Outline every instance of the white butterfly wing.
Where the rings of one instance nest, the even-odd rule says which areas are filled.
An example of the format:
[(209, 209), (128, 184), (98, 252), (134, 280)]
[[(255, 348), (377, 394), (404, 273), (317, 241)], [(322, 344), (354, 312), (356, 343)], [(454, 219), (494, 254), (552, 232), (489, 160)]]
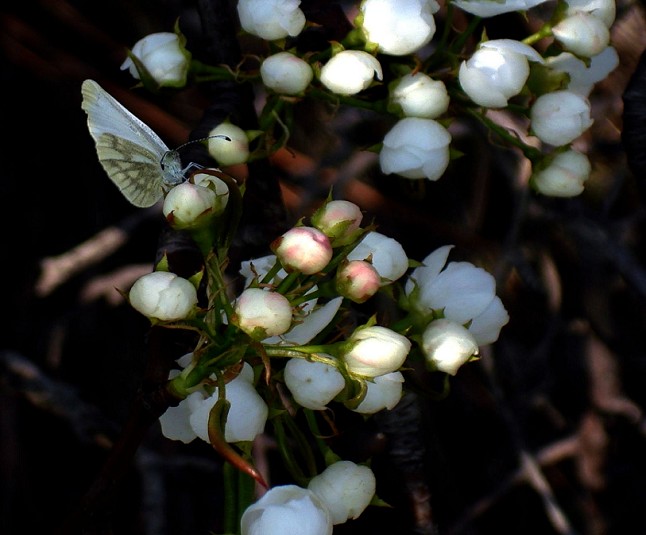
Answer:
[(82, 85), (82, 107), (88, 115), (88, 128), (95, 141), (97, 153), (99, 160), (109, 177), (132, 204), (139, 207), (153, 206), (162, 196), (162, 186), (164, 182), (161, 159), (169, 149), (159, 137), (142, 121), (130, 112), (93, 80), (85, 80)]

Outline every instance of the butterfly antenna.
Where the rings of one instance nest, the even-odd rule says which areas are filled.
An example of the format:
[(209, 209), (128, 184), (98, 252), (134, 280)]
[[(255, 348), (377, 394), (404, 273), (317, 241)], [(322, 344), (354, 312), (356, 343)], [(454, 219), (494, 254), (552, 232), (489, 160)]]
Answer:
[(181, 149), (188, 145), (205, 141), (215, 138), (220, 138), (224, 139), (228, 141), (232, 141), (232, 140), (229, 136), (223, 135), (219, 134), (221, 135), (217, 135), (209, 136), (186, 142), (174, 149), (174, 151), (178, 152)]

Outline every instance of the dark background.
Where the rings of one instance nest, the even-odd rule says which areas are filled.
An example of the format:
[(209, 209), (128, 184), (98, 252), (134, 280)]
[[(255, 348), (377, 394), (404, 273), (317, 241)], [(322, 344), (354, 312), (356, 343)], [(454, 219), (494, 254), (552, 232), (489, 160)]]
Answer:
[[(379, 142), (392, 120), (357, 110), (336, 110), (307, 101), (297, 105), (292, 150), (249, 167), (247, 215), (232, 254), (232, 271), (239, 260), (267, 253), (266, 245), (285, 226), (310, 213), (334, 185), (334, 195), (357, 203), (383, 232), (401, 241), (410, 257), (420, 260), (439, 245), (456, 244), (451, 258), (468, 260), (492, 272), (512, 320), (479, 362), (463, 367), (451, 383), (451, 394), (441, 402), (430, 396), (438, 380), (419, 370), (408, 379), (415, 392), (399, 408), (368, 421), (338, 414), (345, 430), (335, 446), (349, 455), (373, 454), (379, 494), (393, 509), (370, 507), (358, 520), (338, 527), (334, 533), (401, 533), (484, 534), (511, 531), (527, 534), (646, 534), (646, 426), (643, 413), (646, 402), (646, 284), (644, 238), (644, 170), (639, 163), (643, 126), (641, 83), (635, 81), (630, 100), (630, 131), (624, 130), (624, 94), (646, 44), (642, 6), (620, 1), (612, 38), (622, 65), (591, 95), (595, 124), (581, 140), (595, 167), (584, 194), (574, 199), (550, 199), (528, 192), (522, 160), (463, 117), (452, 124), (453, 146), (464, 153), (437, 183), (380, 176), (374, 156), (361, 150)], [(164, 232), (160, 212), (137, 210), (126, 202), (100, 169), (81, 107), (80, 84), (85, 78), (94, 78), (174, 147), (230, 113), (246, 128), (253, 127), (253, 88), (213, 84), (154, 95), (132, 88), (132, 79), (119, 69), (127, 48), (149, 32), (171, 31), (177, 18), (195, 54), (205, 60), (228, 61), (236, 57), (235, 26), (227, 23), (226, 2), (135, 1), (111, 2), (33, 0), (5, 3), (2, 9), (0, 196), (4, 227), (1, 246), (3, 316), (0, 349), (0, 535), (57, 531), (74, 511), (97, 474), (130, 414), (131, 405), (142, 382), (149, 349), (149, 324), (114, 295), (144, 269), (150, 270)], [(203, 534), (221, 531), (222, 488), (220, 460), (206, 443), (178, 444), (165, 439), (154, 424), (130, 461), (114, 496), (71, 532), (158, 535)], [(110, 226), (122, 229), (129, 237), (119, 249), (97, 258), (48, 292), (37, 292), (43, 260), (67, 253)], [(308, 18), (327, 25), (307, 45), (342, 35), (347, 29), (333, 2), (303, 1)], [(531, 31), (519, 15), (505, 15), (487, 23), (490, 37), (522, 38)], [(255, 51), (258, 43), (240, 36), (241, 49)], [(270, 462), (276, 461), (270, 440), (264, 452)], [(168, 350), (181, 351), (182, 340), (173, 340)]]

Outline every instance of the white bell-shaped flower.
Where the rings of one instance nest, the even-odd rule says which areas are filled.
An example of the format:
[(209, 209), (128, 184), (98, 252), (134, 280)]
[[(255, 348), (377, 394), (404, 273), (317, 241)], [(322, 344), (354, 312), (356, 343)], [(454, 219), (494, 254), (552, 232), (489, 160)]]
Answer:
[[(137, 58), (152, 77), (160, 86), (181, 87), (186, 83), (191, 57), (190, 53), (182, 46), (178, 35), (170, 32), (161, 32), (148, 35), (137, 42), (131, 50), (131, 54)], [(140, 80), (140, 75), (135, 64), (129, 56), (121, 66), (121, 70), (128, 70), (135, 79)]]
[(320, 362), (296, 358), (288, 360), (284, 370), (285, 383), (298, 404), (306, 408), (314, 410), (324, 410), (329, 402), (345, 387), (345, 381), (341, 373), (333, 366)]
[(135, 309), (147, 317), (165, 321), (171, 321), (185, 319), (195, 308), (198, 302), (196, 289), (191, 282), (170, 272), (160, 271), (155, 271), (139, 278), (132, 286), (129, 293), (129, 302)]
[(462, 325), (469, 323), (469, 329), (479, 345), (489, 344), (497, 340), (500, 330), (509, 320), (509, 316), (502, 303), (496, 295), (495, 280), (487, 271), (468, 262), (454, 262), (446, 263), (452, 246), (448, 245), (438, 248), (425, 258), (422, 266), (414, 269), (406, 283), (405, 290), (414, 309), (427, 316), (432, 311), (443, 311), (444, 317)]
[(392, 88), (390, 92), (390, 101), (401, 108), (403, 114), (408, 117), (416, 117), (434, 119), (447, 112), (450, 100), (445, 84), (441, 81), (433, 79), (424, 73), (419, 72), (405, 75)]
[(552, 32), (554, 36), (566, 50), (583, 57), (591, 57), (600, 53), (609, 45), (610, 35), (608, 28), (603, 20), (590, 13), (582, 12), (578, 12), (564, 19), (552, 28)]
[(411, 342), (404, 336), (382, 326), (371, 326), (357, 329), (347, 341), (341, 356), (351, 372), (366, 377), (377, 377), (398, 370), (404, 362), (411, 348)]
[[(230, 406), (224, 430), (224, 439), (230, 443), (245, 441), (253, 441), (264, 429), (268, 414), (268, 407), (253, 385), (253, 370), (248, 363), (245, 363), (239, 375), (225, 386), (225, 397), (230, 402)], [(217, 387), (213, 394), (207, 397), (192, 394), (187, 398), (190, 412), (189, 423), (196, 435), (204, 441), (209, 442), (208, 431), (209, 413), (219, 398), (219, 391)]]
[(569, 144), (585, 132), (593, 123), (590, 115), (591, 110), (589, 101), (584, 97), (570, 91), (561, 90), (541, 95), (535, 102), (530, 110), (531, 130), (543, 142), (556, 146), (561, 146)]
[(544, 195), (556, 197), (571, 197), (576, 196), (582, 193), (584, 189), (584, 182), (589, 178), (591, 171), (591, 163), (586, 155), (574, 150), (569, 150), (565, 152), (557, 154), (547, 167), (537, 172), (532, 176), (531, 181), (537, 190)]
[(472, 101), (482, 106), (493, 108), (506, 107), (508, 99), (520, 93), (526, 82), (530, 72), (529, 61), (543, 62), (543, 59), (537, 51), (531, 47), (518, 41), (507, 39), (484, 41), (470, 58), (462, 63), (459, 70), (459, 81), (462, 88)]
[(363, 414), (373, 414), (382, 410), (392, 410), (399, 402), (403, 393), (403, 388), (404, 378), (401, 372), (397, 371), (376, 377), (371, 381), (366, 381), (367, 391), (365, 397), (357, 407), (352, 409), (355, 412)]
[(322, 501), (330, 512), (332, 523), (336, 525), (343, 523), (350, 519), (357, 519), (370, 503), (376, 491), (376, 477), (369, 467), (346, 460), (334, 462), (321, 473), (310, 480), (307, 488), (314, 492)]
[(334, 55), (321, 69), (320, 78), (321, 83), (334, 93), (341, 95), (352, 95), (368, 88), (376, 76), (379, 81), (383, 76), (381, 64), (376, 58), (367, 52), (356, 50), (344, 50)]
[(433, 181), (440, 178), (448, 166), (450, 158), (449, 146), (451, 141), (451, 136), (447, 129), (435, 120), (412, 117), (408, 117), (398, 121), (386, 135), (379, 156), (381, 170), (385, 174), (395, 173), (406, 178), (415, 179), (426, 178)]
[(306, 21), (305, 15), (300, 8), (300, 0), (238, 0), (237, 9), (241, 27), (249, 33), (269, 41), (280, 39), (290, 36), (297, 36), (304, 28)]
[(295, 95), (304, 91), (313, 79), (313, 72), (311, 66), (305, 61), (292, 53), (283, 51), (268, 57), (261, 64), (260, 71), (261, 77), (264, 85), (277, 93), (289, 95)]
[(368, 41), (378, 45), (379, 52), (397, 56), (407, 55), (415, 52), (430, 42), (436, 32), (436, 27), (433, 14), (439, 10), (439, 4), (434, 0), (363, 0), (360, 7), (363, 18), (362, 28)]
[(468, 361), (478, 353), (478, 345), (472, 333), (463, 326), (453, 321), (444, 318), (432, 321), (425, 330), (422, 336), (422, 347), (427, 362), (431, 368), (453, 375), (457, 373), (460, 366)]
[(241, 535), (285, 535), (289, 534), (308, 535), (333, 535), (333, 526), (329, 511), (317, 494), (310, 490), (293, 485), (284, 485), (272, 488), (257, 501), (246, 509), (241, 518)]

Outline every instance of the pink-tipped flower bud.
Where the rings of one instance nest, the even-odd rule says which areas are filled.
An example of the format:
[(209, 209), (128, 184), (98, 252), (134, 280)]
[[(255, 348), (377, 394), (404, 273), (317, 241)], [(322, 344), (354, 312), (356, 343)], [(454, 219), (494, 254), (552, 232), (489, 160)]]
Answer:
[(333, 253), (329, 238), (321, 231), (312, 227), (294, 227), (272, 242), (271, 248), (287, 271), (296, 271), (309, 275), (320, 272), (331, 260)]
[(355, 260), (342, 264), (337, 271), (336, 278), (336, 288), (339, 294), (357, 303), (362, 303), (366, 301), (378, 291), (381, 285), (381, 279), (377, 270), (368, 262), (361, 260)]

